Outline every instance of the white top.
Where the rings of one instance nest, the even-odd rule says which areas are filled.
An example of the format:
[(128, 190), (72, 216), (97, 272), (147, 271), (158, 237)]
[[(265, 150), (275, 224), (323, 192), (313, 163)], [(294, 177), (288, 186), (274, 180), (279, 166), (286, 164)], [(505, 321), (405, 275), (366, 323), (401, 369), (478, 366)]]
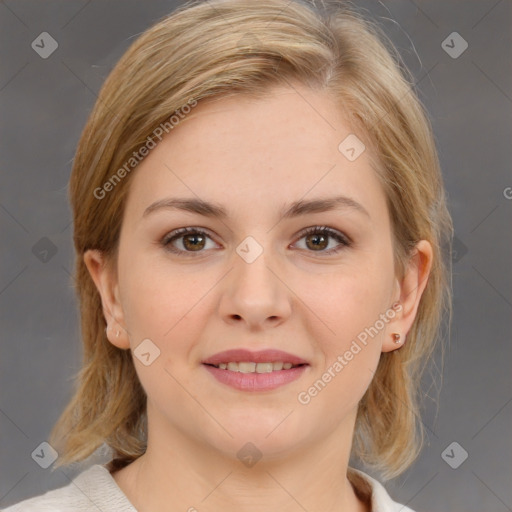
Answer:
[[(117, 484), (107, 468), (103, 465), (95, 464), (75, 477), (68, 485), (22, 501), (5, 509), (0, 512), (99, 512), (138, 512)], [(361, 477), (369, 486), (371, 490), (371, 512), (415, 512), (410, 509), (393, 501), (385, 489), (380, 483), (363, 472), (350, 468), (355, 473)]]

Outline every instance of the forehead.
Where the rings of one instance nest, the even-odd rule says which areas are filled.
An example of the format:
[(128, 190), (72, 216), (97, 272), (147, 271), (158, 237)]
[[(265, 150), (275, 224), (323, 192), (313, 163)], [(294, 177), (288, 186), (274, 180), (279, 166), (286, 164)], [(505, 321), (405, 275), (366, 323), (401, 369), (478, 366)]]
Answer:
[[(220, 98), (198, 104), (150, 153), (138, 166), (132, 180), (130, 195), (140, 199), (139, 209), (167, 194), (193, 196), (218, 201), (229, 196), (231, 203), (254, 201), (266, 206), (273, 201), (277, 207), (305, 196), (311, 197), (338, 192), (378, 204), (377, 195), (383, 195), (373, 165), (369, 149), (364, 149), (362, 141), (364, 135), (355, 131), (328, 93), (311, 90), (305, 87), (276, 87), (261, 99), (242, 95)], [(347, 158), (347, 146), (353, 146), (359, 155), (354, 159)]]
[[(190, 151), (187, 157), (190, 161), (195, 157), (199, 160), (205, 157), (215, 157), (228, 159), (235, 165), (249, 166), (244, 155), (250, 154), (254, 162), (291, 161), (310, 155), (312, 159), (332, 160), (338, 156), (339, 151), (338, 147), (342, 137), (354, 132), (353, 128), (330, 96), (325, 92), (314, 91), (304, 86), (296, 85), (292, 87), (279, 86), (272, 89), (263, 97), (257, 98), (245, 95), (216, 98), (200, 104), (192, 110), (168, 138), (171, 145), (185, 144), (189, 149), (194, 148), (198, 151)], [(359, 133), (361, 139), (364, 134)]]

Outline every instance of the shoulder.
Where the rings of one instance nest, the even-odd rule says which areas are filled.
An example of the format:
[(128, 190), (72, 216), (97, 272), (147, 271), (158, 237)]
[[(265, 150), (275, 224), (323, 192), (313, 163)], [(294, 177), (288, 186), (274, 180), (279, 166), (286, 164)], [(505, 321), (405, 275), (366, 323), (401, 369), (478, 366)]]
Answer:
[(353, 468), (349, 468), (348, 477), (359, 496), (369, 504), (371, 508), (371, 512), (414, 512), (413, 510), (401, 504), (394, 501), (390, 496), (382, 484), (362, 471)]
[(137, 512), (117, 484), (105, 466), (96, 464), (76, 476), (68, 485), (22, 501), (7, 508), (1, 510), (1, 512), (84, 512), (101, 510), (103, 512)]

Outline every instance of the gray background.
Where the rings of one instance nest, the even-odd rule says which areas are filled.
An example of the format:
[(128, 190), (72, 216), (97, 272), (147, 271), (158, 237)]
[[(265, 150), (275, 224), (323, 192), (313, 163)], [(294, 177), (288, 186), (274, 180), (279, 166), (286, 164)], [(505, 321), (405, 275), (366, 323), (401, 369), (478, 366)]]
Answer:
[[(434, 387), (423, 418), (429, 435), (423, 453), (408, 472), (385, 485), (393, 498), (419, 511), (512, 511), (511, 466), (512, 459), (511, 426), (512, 409), (511, 342), (512, 281), (510, 272), (512, 199), (510, 166), (512, 86), (511, 61), (511, 0), (431, 1), (394, 0), (387, 2), (357, 2), (381, 23), (414, 74), (421, 97), (432, 119), (456, 231), (454, 262), (454, 314), (437, 414)], [(99, 1), (8, 1), (0, 2), (0, 148), (0, 223), (2, 231), (0, 286), (1, 349), (0, 368), (0, 506), (4, 507), (20, 500), (66, 484), (80, 469), (41, 469), (30, 455), (47, 436), (71, 394), (70, 376), (80, 367), (80, 347), (75, 298), (70, 275), (73, 259), (67, 185), (76, 143), (101, 85), (119, 57), (136, 36), (180, 2), (119, 0)], [(49, 32), (60, 46), (48, 59), (42, 59), (30, 46), (43, 31)], [(470, 44), (467, 50), (455, 60), (445, 52), (441, 43), (455, 30)], [(453, 470), (440, 455), (455, 440), (469, 453), (466, 462)], [(463, 452), (457, 447), (449, 454), (456, 463)]]

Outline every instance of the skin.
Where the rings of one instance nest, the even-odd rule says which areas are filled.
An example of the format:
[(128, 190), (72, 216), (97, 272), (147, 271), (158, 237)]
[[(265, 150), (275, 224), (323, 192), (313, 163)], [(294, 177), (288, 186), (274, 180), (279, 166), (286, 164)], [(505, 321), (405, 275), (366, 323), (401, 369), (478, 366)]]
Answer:
[[(113, 270), (98, 251), (87, 251), (84, 259), (101, 295), (111, 343), (122, 349), (134, 349), (147, 337), (160, 349), (160, 356), (147, 367), (134, 357), (135, 368), (148, 397), (148, 452), (112, 476), (138, 510), (258, 511), (262, 510), (303, 511), (366, 511), (346, 477), (357, 406), (370, 383), (382, 352), (400, 349), (391, 333), (400, 333), (403, 340), (413, 323), (432, 263), (432, 248), (426, 240), (419, 243), (402, 280), (397, 278), (394, 265), (390, 219), (383, 190), (370, 163), (369, 148), (351, 163), (337, 147), (353, 131), (328, 94), (298, 86), (274, 88), (265, 99), (235, 97), (198, 105), (139, 165), (131, 181), (121, 232), (117, 265)], [(216, 381), (200, 362), (215, 353), (234, 348), (264, 349), (277, 348), (306, 359), (310, 365), (299, 379), (267, 393), (238, 391)], [(349, 348), (353, 340), (398, 301), (403, 307), (306, 406), (298, 402), (297, 394), (308, 389)], [(367, 214), (351, 208), (306, 214), (292, 219), (280, 219), (280, 208), (296, 200), (325, 198), (343, 194), (363, 206)], [(176, 209), (159, 209), (142, 216), (149, 204), (170, 197), (199, 198), (225, 206), (229, 216), (223, 220)], [(182, 237), (172, 243), (183, 255), (168, 252), (160, 241), (168, 234), (181, 227), (201, 228), (209, 233), (198, 253)], [(305, 228), (324, 225), (344, 234), (353, 241), (347, 248), (330, 236), (320, 250), (300, 232)], [(250, 235), (263, 247), (263, 254), (248, 264), (235, 250)], [(263, 456), (252, 468), (241, 463), (236, 453), (248, 442), (252, 442)], [(340, 252), (324, 254), (337, 246)]]

